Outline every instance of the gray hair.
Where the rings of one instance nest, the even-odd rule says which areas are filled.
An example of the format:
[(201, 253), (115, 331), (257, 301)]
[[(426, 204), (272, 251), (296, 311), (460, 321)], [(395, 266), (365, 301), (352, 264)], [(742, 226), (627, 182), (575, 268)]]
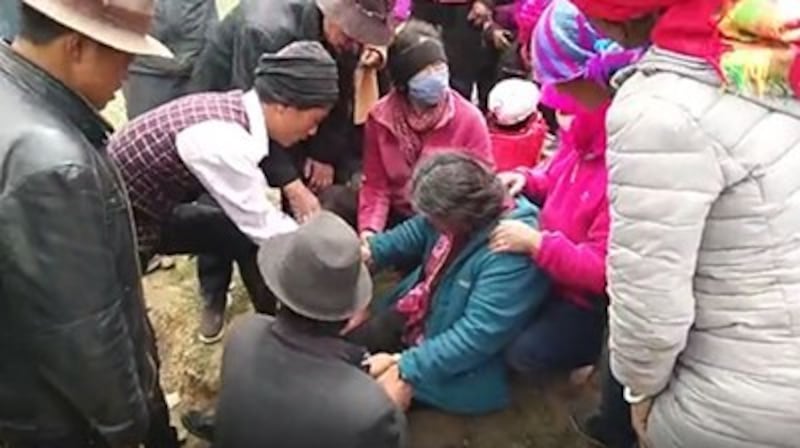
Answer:
[(416, 211), (426, 216), (440, 220), (445, 224), (466, 225), (467, 230), (474, 230), (487, 225), (498, 218), (503, 213), (506, 190), (494, 172), (487, 166), (478, 160), (460, 152), (446, 152), (436, 154), (423, 160), (415, 170), (412, 180), (411, 202)]

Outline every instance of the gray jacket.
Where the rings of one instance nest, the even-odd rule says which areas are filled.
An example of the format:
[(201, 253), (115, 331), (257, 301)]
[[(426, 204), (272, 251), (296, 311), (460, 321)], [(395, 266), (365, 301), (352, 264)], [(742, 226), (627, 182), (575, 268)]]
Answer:
[(610, 190), (612, 223), (608, 265), (612, 370), (621, 383), (640, 393), (657, 396), (650, 422), (650, 436), (655, 447), (717, 448), (797, 447), (800, 424), (800, 185), (800, 104), (796, 99), (760, 100), (724, 92), (712, 68), (702, 61), (655, 49), (645, 57), (634, 74), (620, 88), (608, 117)]

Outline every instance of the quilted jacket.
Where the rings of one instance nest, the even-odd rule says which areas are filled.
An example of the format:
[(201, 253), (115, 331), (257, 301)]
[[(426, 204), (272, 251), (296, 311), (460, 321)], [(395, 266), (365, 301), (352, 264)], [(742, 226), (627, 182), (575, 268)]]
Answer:
[(711, 67), (701, 61), (654, 49), (647, 54), (634, 74), (624, 82), (608, 115), (611, 224), (608, 266), (612, 370), (620, 382), (638, 392), (656, 397), (649, 424), (650, 439), (655, 448), (672, 447), (702, 448), (797, 447), (800, 424), (800, 176), (800, 102), (793, 99), (772, 100), (741, 97), (724, 91)]

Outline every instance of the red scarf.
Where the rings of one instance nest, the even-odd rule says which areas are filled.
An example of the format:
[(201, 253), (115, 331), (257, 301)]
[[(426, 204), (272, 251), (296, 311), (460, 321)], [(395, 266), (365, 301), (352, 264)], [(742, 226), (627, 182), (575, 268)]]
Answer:
[(402, 341), (410, 346), (420, 345), (424, 338), (424, 321), (427, 316), (434, 287), (447, 263), (450, 259), (454, 248), (454, 238), (443, 233), (437, 241), (424, 267), (422, 280), (396, 303), (396, 310), (406, 316), (405, 330)]
[(663, 11), (652, 34), (652, 41), (661, 48), (683, 54), (706, 59), (716, 68), (725, 84), (740, 92), (757, 95), (800, 98), (800, 4), (795, 0), (572, 0), (587, 16), (618, 22), (639, 18), (651, 13)]
[(395, 90), (388, 101), (388, 106), (391, 111), (390, 115), (395, 125), (394, 131), (398, 139), (401, 150), (410, 166), (415, 166), (423, 147), (424, 138), (427, 133), (438, 127), (445, 117), (453, 112), (454, 104), (452, 96), (452, 92), (448, 92), (446, 98), (434, 107), (423, 109), (414, 108), (405, 96)]

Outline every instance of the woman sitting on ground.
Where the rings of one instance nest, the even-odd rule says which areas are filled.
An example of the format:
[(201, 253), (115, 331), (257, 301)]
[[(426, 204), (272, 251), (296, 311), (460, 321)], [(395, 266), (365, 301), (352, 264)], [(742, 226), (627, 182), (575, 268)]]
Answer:
[(371, 353), (381, 353), (370, 359), (372, 373), (387, 382), (387, 369), (397, 388), (408, 391), (416, 401), (454, 413), (477, 414), (501, 409), (509, 403), (507, 374), (502, 352), (527, 321), (548, 290), (548, 279), (522, 255), (492, 253), (488, 247), (490, 233), (502, 217), (520, 220), (534, 227), (537, 222), (537, 209), (525, 199), (515, 202), (508, 196), (503, 185), (490, 168), (463, 153), (447, 152), (434, 155), (422, 162), (415, 172), (411, 185), (412, 202), (419, 215), (399, 225), (389, 232), (370, 237), (363, 245), (364, 257), (376, 270), (397, 264), (418, 266), (396, 289), (374, 307), (372, 317), (363, 316), (351, 323), (350, 339), (367, 347)]
[(365, 125), (364, 138), (364, 180), (360, 194), (358, 220), (362, 238), (381, 231), (410, 217), (412, 212), (408, 194), (408, 183), (417, 164), (424, 156), (446, 149), (458, 148), (493, 167), (488, 130), (481, 112), (449, 87), (449, 73), (443, 45), (437, 31), (428, 23), (412, 20), (403, 27), (388, 50), (388, 66), (394, 89), (374, 106)]
[(509, 220), (501, 223), (492, 236), (492, 250), (525, 254), (555, 283), (551, 295), (525, 330), (509, 349), (508, 360), (514, 370), (539, 377), (572, 372), (574, 381), (580, 383), (585, 380), (600, 355), (606, 323), (605, 266), (609, 228), (609, 206), (606, 192), (608, 175), (605, 163), (606, 140), (605, 119), (611, 95), (607, 83), (610, 73), (638, 57), (640, 51), (626, 51), (599, 36), (586, 19), (568, 0), (555, 0), (546, 10), (535, 32), (533, 54), (536, 79), (543, 85), (542, 102), (556, 111), (560, 126), (560, 145), (554, 157), (549, 163), (531, 170), (500, 174), (504, 181), (512, 186), (512, 193), (521, 192), (542, 206), (541, 229), (532, 228), (524, 222)]

